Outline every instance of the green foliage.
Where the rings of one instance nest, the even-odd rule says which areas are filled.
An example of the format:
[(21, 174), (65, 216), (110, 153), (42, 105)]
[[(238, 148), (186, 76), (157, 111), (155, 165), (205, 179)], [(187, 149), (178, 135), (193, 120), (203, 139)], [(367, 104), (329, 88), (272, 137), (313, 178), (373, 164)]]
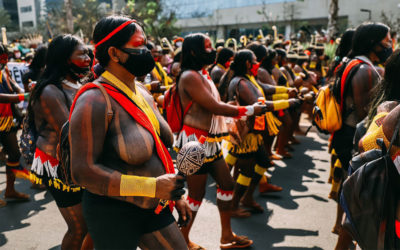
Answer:
[(330, 44), (331, 43), (326, 43), (325, 46), (325, 55), (329, 56), (330, 60), (334, 59), (335, 57), (335, 53), (338, 45), (336, 43)]
[(155, 39), (165, 37), (169, 39), (180, 32), (180, 29), (175, 26), (176, 20), (175, 13), (164, 13), (161, 4), (159, 0), (148, 1), (144, 0), (128, 0), (126, 5), (123, 11), (124, 14), (130, 16), (135, 19), (139, 20), (143, 23), (145, 31), (147, 35)]
[(5, 9), (1, 8), (0, 9), (0, 25), (1, 27), (5, 27), (10, 28), (10, 27), (12, 24), (11, 19), (9, 14)]

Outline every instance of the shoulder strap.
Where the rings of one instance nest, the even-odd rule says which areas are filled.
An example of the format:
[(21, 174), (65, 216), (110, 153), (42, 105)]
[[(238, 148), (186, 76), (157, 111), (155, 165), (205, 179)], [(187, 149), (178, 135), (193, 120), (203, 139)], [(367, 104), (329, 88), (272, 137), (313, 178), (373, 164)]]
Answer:
[(343, 109), (343, 105), (344, 101), (343, 99), (344, 95), (345, 85), (347, 81), (347, 78), (351, 70), (357, 65), (361, 63), (363, 63), (363, 61), (358, 59), (354, 59), (347, 65), (340, 80), (341, 80), (340, 98), (340, 106), (342, 111)]
[[(93, 83), (99, 88), (105, 99), (107, 108), (107, 126), (111, 121), (113, 117), (113, 112), (110, 99), (108, 94), (101, 83)], [(107, 131), (107, 128), (106, 129)]]

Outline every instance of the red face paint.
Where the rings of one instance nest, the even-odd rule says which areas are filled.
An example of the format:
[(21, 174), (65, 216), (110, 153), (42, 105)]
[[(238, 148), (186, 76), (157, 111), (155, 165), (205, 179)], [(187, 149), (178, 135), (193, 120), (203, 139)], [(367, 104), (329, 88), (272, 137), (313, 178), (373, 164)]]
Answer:
[(7, 64), (8, 62), (8, 56), (5, 52), (4, 54), (1, 54), (0, 57), (0, 64)]
[(231, 64), (231, 61), (230, 60), (228, 61), (224, 64), (225, 68), (229, 68)]
[(258, 70), (260, 66), (260, 63), (255, 63), (257, 64), (252, 64), (252, 66), (250, 70), (253, 76), (257, 76)]

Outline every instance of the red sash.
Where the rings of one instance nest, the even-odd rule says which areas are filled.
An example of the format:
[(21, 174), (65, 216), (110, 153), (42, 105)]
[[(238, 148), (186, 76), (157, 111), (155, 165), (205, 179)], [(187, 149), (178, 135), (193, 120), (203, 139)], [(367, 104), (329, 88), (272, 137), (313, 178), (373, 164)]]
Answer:
[[(157, 135), (154, 128), (149, 119), (142, 110), (141, 110), (127, 97), (114, 87), (108, 84), (102, 84), (108, 94), (128, 112), (134, 120), (146, 129), (152, 134), (155, 144), (158, 157), (159, 157), (162, 162), (165, 169), (166, 173), (175, 173), (174, 167), (171, 156), (162, 141), (157, 139)], [(69, 121), (71, 118), (71, 116), (75, 106), (75, 104), (80, 95), (90, 89), (97, 88), (99, 87), (92, 83), (88, 83), (81, 87), (75, 97), (72, 105), (70, 110), (70, 114)]]

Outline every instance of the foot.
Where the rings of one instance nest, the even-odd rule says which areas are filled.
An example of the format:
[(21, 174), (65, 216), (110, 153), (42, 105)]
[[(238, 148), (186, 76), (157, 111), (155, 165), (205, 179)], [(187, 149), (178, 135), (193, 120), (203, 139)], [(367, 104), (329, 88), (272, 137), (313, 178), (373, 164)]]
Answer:
[(275, 162), (271, 160), (270, 161), (270, 166), (269, 167), (275, 166)]
[(342, 227), (341, 225), (335, 225), (332, 230), (332, 233), (339, 235), (339, 233)]
[(243, 198), (241, 201), (242, 205), (248, 208), (251, 208), (253, 213), (263, 213), (264, 211), (263, 207), (251, 198), (247, 199), (248, 198)]
[(1, 199), (0, 200), (0, 208), (6, 206), (7, 204), (7, 202)]
[(30, 199), (30, 196), (27, 194), (21, 193), (14, 190), (10, 191), (6, 191), (4, 195), (4, 198), (7, 200), (15, 200), (26, 201)]
[(328, 198), (335, 200), (335, 201), (338, 200), (338, 193), (334, 191), (331, 191), (328, 196)]
[(245, 236), (240, 236), (233, 234), (231, 239), (229, 240), (225, 240), (221, 239), (220, 249), (230, 249), (245, 248), (250, 247), (253, 243), (253, 241), (249, 239)]
[(42, 184), (40, 184), (32, 183), (31, 188), (32, 189), (41, 190), (45, 190), (46, 188), (46, 186)]
[(282, 160), (283, 157), (277, 154), (273, 154), (275, 153), (271, 154), (270, 159), (273, 160)]
[(282, 187), (275, 185), (267, 183), (262, 185), (260, 183), (259, 188), (259, 192), (261, 193), (274, 192), (278, 192), (282, 191)]
[(291, 154), (285, 150), (281, 150), (283, 151), (277, 151), (276, 153), (282, 156), (282, 158), (287, 159), (289, 159), (293, 157), (292, 154)]
[(206, 249), (201, 246), (191, 241), (189, 241), (188, 245), (188, 249), (191, 250), (204, 250)]
[(236, 218), (246, 218), (251, 216), (251, 213), (248, 211), (244, 209), (238, 208), (234, 210), (232, 210), (231, 215), (231, 217)]

